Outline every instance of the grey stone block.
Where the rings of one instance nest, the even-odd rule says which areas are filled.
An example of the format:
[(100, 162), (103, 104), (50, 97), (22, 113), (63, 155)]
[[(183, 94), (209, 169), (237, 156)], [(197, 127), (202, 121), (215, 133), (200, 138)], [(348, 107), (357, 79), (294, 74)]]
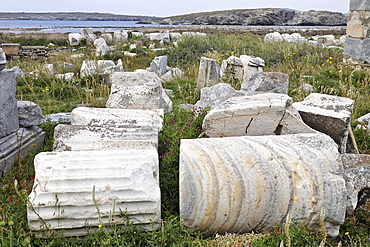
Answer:
[(19, 126), (22, 127), (38, 126), (44, 122), (44, 116), (42, 115), (42, 111), (40, 107), (36, 104), (32, 102), (28, 101), (18, 101), (17, 103), (18, 107), (19, 119)]
[(357, 60), (361, 59), (362, 45), (362, 39), (350, 38), (347, 37), (345, 41), (344, 48), (344, 55), (352, 58)]
[(33, 126), (29, 128), (20, 128), (18, 131), (6, 136), (7, 137), (0, 138), (0, 176), (4, 176), (10, 172), (14, 164), (17, 160), (19, 155), (24, 156), (29, 151), (34, 151), (39, 149), (43, 145), (45, 134), (41, 129), (36, 126)]
[(15, 71), (10, 69), (7, 69), (0, 71), (0, 110), (1, 108), (0, 115), (0, 138), (4, 137), (18, 130), (19, 126), (18, 114), (17, 101), (15, 97), (16, 89), (16, 78)]
[(370, 38), (365, 38), (367, 39), (364, 39), (362, 43), (362, 47), (361, 60), (362, 60), (366, 63), (370, 63)]
[(370, 10), (370, 0), (350, 0), (350, 4), (349, 9), (350, 11), (357, 10)]

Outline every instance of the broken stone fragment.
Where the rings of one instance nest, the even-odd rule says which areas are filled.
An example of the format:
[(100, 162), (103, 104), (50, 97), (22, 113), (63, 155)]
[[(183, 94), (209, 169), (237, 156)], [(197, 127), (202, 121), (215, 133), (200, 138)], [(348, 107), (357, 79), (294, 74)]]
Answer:
[(276, 135), (302, 133), (314, 133), (315, 131), (306, 125), (300, 118), (299, 114), (292, 106), (292, 98), (284, 94), (277, 94), (269, 93), (267, 94), (261, 94), (250, 96), (232, 97), (217, 106), (208, 113), (204, 119), (203, 124), (203, 128), (205, 131), (205, 136), (212, 137), (252, 136), (265, 135)]
[(352, 113), (354, 105), (354, 101), (348, 98), (323, 94), (312, 93), (303, 100), (305, 101), (293, 103), (293, 107), (297, 109), (303, 120), (307, 125), (314, 129), (330, 136), (338, 145), (339, 150), (342, 154), (346, 152)]
[(245, 79), (241, 86), (241, 91), (247, 95), (252, 95), (264, 93), (273, 93), (288, 94), (289, 82), (289, 76), (286, 74), (278, 72), (262, 72), (253, 74)]

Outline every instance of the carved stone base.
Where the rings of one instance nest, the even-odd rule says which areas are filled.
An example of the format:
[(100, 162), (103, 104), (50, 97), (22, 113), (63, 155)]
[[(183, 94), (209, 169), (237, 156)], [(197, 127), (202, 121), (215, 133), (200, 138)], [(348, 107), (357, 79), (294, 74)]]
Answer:
[(33, 126), (28, 128), (21, 128), (17, 131), (0, 139), (0, 176), (7, 175), (11, 170), (19, 155), (23, 156), (27, 154), (28, 151), (37, 150), (43, 145), (45, 134), (38, 126)]

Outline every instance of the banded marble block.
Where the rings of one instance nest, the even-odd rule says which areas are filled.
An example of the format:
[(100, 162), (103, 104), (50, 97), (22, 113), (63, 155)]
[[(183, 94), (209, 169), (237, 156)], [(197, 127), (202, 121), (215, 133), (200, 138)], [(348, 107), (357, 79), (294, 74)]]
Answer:
[(122, 215), (127, 216), (132, 224), (142, 226), (147, 229), (151, 229), (159, 224), (161, 215), (160, 192), (158, 177), (158, 155), (155, 149), (144, 149), (138, 150), (133, 149), (129, 150), (91, 151), (50, 152), (38, 154), (35, 158), (35, 170), (36, 176), (27, 211), (28, 220), (31, 231), (38, 231), (47, 225), (48, 229), (63, 230), (67, 236), (86, 234), (85, 226), (109, 225), (113, 218), (117, 224), (126, 224), (125, 219)]
[(220, 233), (228, 232), (241, 233), (255, 231), (260, 232), (269, 231), (277, 224), (285, 222), (288, 215), (292, 221), (307, 223), (310, 228), (314, 228), (320, 221), (320, 213), (325, 210), (324, 220), (326, 229), (329, 236), (337, 236), (345, 217), (347, 191), (345, 181), (341, 174), (343, 170), (338, 160), (339, 155), (336, 144), (329, 136), (322, 134), (297, 134), (295, 135), (227, 137), (223, 138), (207, 138), (181, 141), (180, 152), (180, 215), (185, 226), (192, 227), (197, 226)]

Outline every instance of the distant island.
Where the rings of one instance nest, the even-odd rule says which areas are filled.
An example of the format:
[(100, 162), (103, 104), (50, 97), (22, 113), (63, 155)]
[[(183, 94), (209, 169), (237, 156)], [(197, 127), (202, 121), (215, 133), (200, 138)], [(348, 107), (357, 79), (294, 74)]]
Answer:
[(0, 20), (60, 20), (83, 21), (144, 21), (149, 19), (154, 20), (158, 18), (154, 16), (144, 16), (124, 15), (108, 13), (90, 12), (48, 12), (44, 13), (44, 12), (39, 13), (17, 12), (0, 12)]
[(340, 12), (322, 11), (317, 11), (313, 10), (307, 11), (298, 11), (290, 9), (278, 8), (265, 8), (263, 9), (242, 9), (195, 13), (161, 18), (153, 16), (142, 16), (124, 15), (107, 13), (65, 12), (31, 13), (24, 12), (18, 13), (4, 12), (0, 12), (0, 20), (51, 20), (96, 21), (136, 21), (141, 24), (176, 25), (239, 25), (248, 26), (252, 25), (259, 26), (346, 26), (347, 22), (347, 16)]
[(242, 9), (218, 11), (206, 12), (175, 16), (162, 18), (158, 18), (151, 20), (146, 20), (145, 23), (168, 25), (168, 24), (175, 25), (242, 25), (247, 26), (251, 25), (260, 26), (346, 26), (347, 18), (343, 13), (327, 11), (317, 11), (313, 10), (307, 11), (298, 11), (289, 9), (275, 8), (265, 8), (263, 9)]

